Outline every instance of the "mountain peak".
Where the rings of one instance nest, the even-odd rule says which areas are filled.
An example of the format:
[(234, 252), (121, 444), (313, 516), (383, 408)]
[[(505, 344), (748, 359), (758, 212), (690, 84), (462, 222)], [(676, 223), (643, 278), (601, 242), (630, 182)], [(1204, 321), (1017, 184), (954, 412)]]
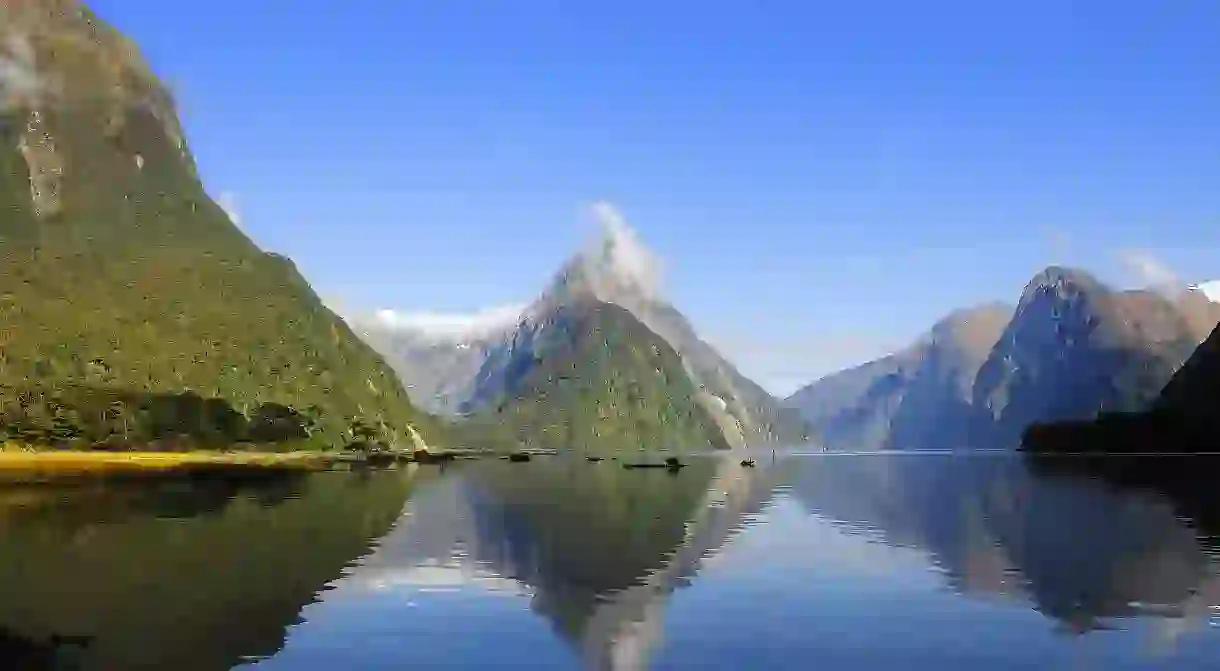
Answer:
[(1097, 288), (1105, 288), (1104, 284), (1088, 271), (1081, 269), (1062, 266), (1049, 266), (1034, 276), (1027, 287), (1026, 291), (1043, 287), (1072, 284), (1084, 289)]
[(660, 262), (656, 255), (641, 242), (637, 234), (628, 224), (617, 208), (606, 202), (600, 201), (591, 205), (591, 210), (598, 223), (598, 234), (593, 244), (578, 255), (585, 265), (594, 267), (603, 274), (611, 275), (620, 282), (632, 284), (645, 293), (651, 295), (658, 289), (660, 277)]
[(661, 265), (657, 256), (643, 244), (617, 208), (607, 202), (599, 201), (588, 208), (597, 225), (596, 234), (563, 267), (545, 296), (548, 302), (562, 302), (583, 296), (629, 307), (640, 300), (655, 300), (658, 295)]
[(1082, 296), (1113, 293), (1108, 287), (1089, 272), (1081, 269), (1059, 266), (1050, 266), (1041, 271), (1032, 278), (1023, 291), (1018, 306), (1018, 312), (1021, 312), (1041, 296), (1054, 296), (1058, 300), (1065, 300), (1072, 296)]

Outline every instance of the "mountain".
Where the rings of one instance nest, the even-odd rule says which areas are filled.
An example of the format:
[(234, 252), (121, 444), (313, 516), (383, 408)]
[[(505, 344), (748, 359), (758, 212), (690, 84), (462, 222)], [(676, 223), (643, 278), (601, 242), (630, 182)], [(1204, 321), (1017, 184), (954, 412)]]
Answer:
[(918, 363), (918, 350), (911, 348), (822, 378), (794, 393), (783, 402), (788, 406), (801, 412), (825, 446), (837, 449), (877, 449), (886, 441), (890, 420), (901, 401), (912, 370)]
[(521, 339), (513, 342), (513, 358), (490, 405), (476, 413), (475, 422), (490, 421), (518, 442), (549, 449), (579, 449), (592, 453), (610, 453), (626, 447), (694, 449), (730, 447), (712, 414), (698, 400), (699, 392), (685, 372), (676, 351), (622, 307), (589, 299), (581, 299), (555, 307), (532, 329), (519, 332)]
[[(578, 313), (600, 303), (621, 307), (611, 319), (625, 324), (629, 317), (640, 325), (619, 328), (619, 337), (640, 338), (640, 342), (622, 343), (623, 350), (649, 351), (653, 338), (675, 351), (677, 370), (665, 372), (672, 381), (683, 375), (694, 388), (693, 399), (699, 409), (684, 410), (690, 417), (711, 416), (728, 446), (803, 441), (810, 430), (797, 412), (782, 407), (778, 400), (743, 375), (700, 337), (685, 317), (661, 297), (657, 289), (658, 261), (610, 206), (601, 203), (594, 208), (601, 225), (599, 237), (565, 263), (541, 295), (516, 315), (502, 315), (492, 328), (464, 332), (464, 337), (439, 339), (435, 328), (378, 326), (355, 320), (367, 340), (380, 348), (406, 378), (447, 379), (447, 385), (432, 384), (414, 396), (417, 402), (432, 394), (435, 409), (455, 410), (462, 415), (482, 415), (498, 408), (520, 388), (520, 381), (541, 364), (548, 371), (551, 355), (572, 356), (571, 343), (545, 336), (541, 332), (570, 319), (575, 305)], [(600, 323), (600, 318), (576, 320), (582, 325)], [(471, 374), (474, 361), (479, 361), (478, 369)]]
[(393, 371), (335, 315), (326, 309), (289, 259), (258, 249), (204, 191), (170, 96), (130, 41), (73, 0), (0, 0), (0, 212), (0, 247), (5, 257), (0, 273), (0, 378), (8, 401), (28, 388), (97, 387), (158, 394), (195, 393), (252, 413), (261, 403), (319, 408), (321, 436), (336, 439), (357, 418), (384, 425), (396, 437), (427, 418), (413, 408)]
[(408, 381), (407, 390), (413, 403), (427, 412), (450, 416), (458, 414), (476, 375), (494, 347), (502, 345), (512, 334), (522, 307), (509, 306), (484, 314), (468, 315), (400, 315), (391, 311), (381, 311), (371, 319), (350, 318), (353, 328), (378, 351), (382, 352), (401, 378)]
[(970, 409), (975, 376), (1012, 315), (1012, 307), (1002, 304), (987, 304), (950, 313), (913, 344), (896, 353), (829, 376), (794, 393), (784, 403), (801, 411), (827, 445), (839, 449), (926, 449), (958, 447), (967, 439), (964, 431)]
[(1183, 297), (1176, 300), (1151, 291), (1114, 291), (1083, 271), (1051, 266), (1039, 274), (1025, 288), (1013, 319), (978, 373), (972, 402), (978, 411), (970, 434), (979, 444), (1003, 446), (1019, 444), (1021, 434), (1031, 423), (1088, 418), (1102, 411), (1131, 411), (1147, 407), (1199, 343), (1201, 326), (1209, 319), (1214, 327), (1216, 317), (1207, 304)]
[(1102, 412), (1094, 415), (1033, 423), (1022, 433), (1022, 448), (1032, 451), (1111, 452), (1214, 452), (1220, 441), (1220, 355), (1220, 327), (1216, 327), (1173, 376), (1150, 407), (1137, 412)]
[(1018, 445), (1022, 431), (1035, 422), (1089, 418), (1102, 411), (1132, 410), (1148, 406), (1195, 347), (1220, 322), (1220, 307), (1198, 292), (1165, 294), (1149, 291), (1115, 291), (1084, 271), (1052, 266), (1037, 274), (1026, 286), (1015, 310), (996, 305), (955, 313), (940, 322), (919, 342), (890, 356), (832, 375), (797, 392), (785, 402), (800, 409), (832, 447), (852, 449), (920, 449), (971, 446), (1004, 447)]
[(1173, 416), (1186, 425), (1204, 429), (1212, 435), (1220, 434), (1220, 416), (1217, 412), (1220, 407), (1220, 327), (1216, 328), (1197, 349), (1165, 387), (1152, 410)]

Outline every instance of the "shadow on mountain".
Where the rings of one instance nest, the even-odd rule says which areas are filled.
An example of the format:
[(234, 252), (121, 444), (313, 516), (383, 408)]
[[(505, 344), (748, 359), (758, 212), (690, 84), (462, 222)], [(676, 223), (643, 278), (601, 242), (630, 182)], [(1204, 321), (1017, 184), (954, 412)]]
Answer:
[(1082, 454), (1192, 454), (1214, 452), (1220, 447), (1220, 428), (1210, 423), (1194, 421), (1161, 408), (1154, 408), (1142, 413), (1103, 413), (1095, 419), (1065, 422), (1032, 424), (1025, 431), (1022, 438), (1022, 451), (1036, 453)]
[[(412, 488), (415, 471), (385, 471), (365, 478), (333, 473), (315, 473), (292, 478), (238, 483), (181, 481), (68, 488), (42, 487), (0, 490), (0, 668), (67, 668), (94, 669), (171, 668), (183, 671), (228, 669), (248, 658), (273, 654), (282, 647), (287, 627), (297, 622), (302, 608), (393, 526)], [(76, 666), (37, 666), (57, 660), (67, 650), (76, 658)]]
[(6, 663), (4, 668), (13, 671), (52, 671), (68, 668), (76, 668), (73, 664), (77, 655), (91, 643), (91, 639), (84, 637), (64, 637), (53, 633), (45, 640), (36, 640), (25, 637), (13, 631), (0, 627), (0, 659)]
[(1049, 453), (1187, 453), (1214, 452), (1220, 449), (1220, 374), (1220, 328), (1216, 328), (1174, 375), (1148, 410), (1136, 413), (1104, 413), (1092, 420), (1068, 422), (1033, 424), (1026, 428), (1022, 438), (1022, 446), (1025, 451)]
[(389, 572), (399, 567), (463, 561), (472, 573), (513, 581), (532, 594), (531, 609), (551, 622), (559, 634), (578, 650), (587, 669), (643, 668), (660, 635), (659, 617), (671, 592), (689, 583), (706, 557), (716, 552), (770, 500), (775, 475), (765, 468), (745, 469), (735, 460), (708, 457), (692, 459), (690, 466), (675, 474), (660, 470), (626, 470), (611, 462), (595, 464), (573, 459), (542, 460), (522, 469), (499, 462), (481, 462), (429, 488), (429, 492), (412, 502), (410, 516), (365, 568)]
[(1077, 634), (1117, 626), (1120, 618), (1149, 615), (1165, 618), (1202, 618), (1208, 604), (1220, 601), (1219, 567), (1192, 524), (1179, 518), (1182, 507), (1159, 490), (1101, 479), (1088, 471), (1043, 464), (1033, 467), (1017, 456), (923, 456), (842, 459), (830, 464), (797, 461), (791, 491), (813, 513), (891, 545), (921, 549), (944, 571), (949, 588), (959, 593), (1022, 600), (1057, 623), (1058, 630)]

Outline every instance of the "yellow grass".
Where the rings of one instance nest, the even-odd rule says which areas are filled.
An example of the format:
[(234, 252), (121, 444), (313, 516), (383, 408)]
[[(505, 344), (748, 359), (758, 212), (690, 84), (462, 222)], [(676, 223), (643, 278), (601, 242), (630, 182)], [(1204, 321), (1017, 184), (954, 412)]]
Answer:
[(326, 454), (314, 451), (277, 453), (221, 452), (198, 451), (178, 453), (156, 452), (28, 451), (9, 444), (0, 449), (0, 473), (11, 474), (29, 473), (62, 474), (120, 470), (139, 471), (166, 471), (207, 465), (259, 468), (266, 467), (291, 467), (308, 468), (325, 464), (329, 458)]

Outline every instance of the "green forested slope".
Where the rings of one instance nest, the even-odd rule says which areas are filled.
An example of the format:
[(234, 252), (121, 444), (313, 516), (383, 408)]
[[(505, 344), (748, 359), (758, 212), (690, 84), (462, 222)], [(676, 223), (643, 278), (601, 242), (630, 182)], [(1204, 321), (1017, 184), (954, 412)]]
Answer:
[(156, 393), (191, 392), (228, 401), (236, 409), (250, 414), (262, 402), (318, 408), (321, 434), (334, 442), (359, 417), (402, 439), (408, 423), (428, 420), (412, 408), (401, 385), (382, 359), (327, 309), (288, 259), (260, 251), (203, 191), (168, 94), (129, 42), (73, 1), (0, 0), (0, 17), (10, 35), (0, 46), (6, 61), (36, 77), (38, 86), (6, 86), (0, 111), (0, 382), (10, 389), (85, 387)]
[(533, 360), (514, 376), (503, 396), (472, 421), (497, 428), (499, 435), (532, 447), (596, 453), (632, 450), (728, 448), (716, 424), (695, 398), (697, 393), (673, 348), (620, 306), (584, 299), (558, 309), (543, 326), (533, 347)]

